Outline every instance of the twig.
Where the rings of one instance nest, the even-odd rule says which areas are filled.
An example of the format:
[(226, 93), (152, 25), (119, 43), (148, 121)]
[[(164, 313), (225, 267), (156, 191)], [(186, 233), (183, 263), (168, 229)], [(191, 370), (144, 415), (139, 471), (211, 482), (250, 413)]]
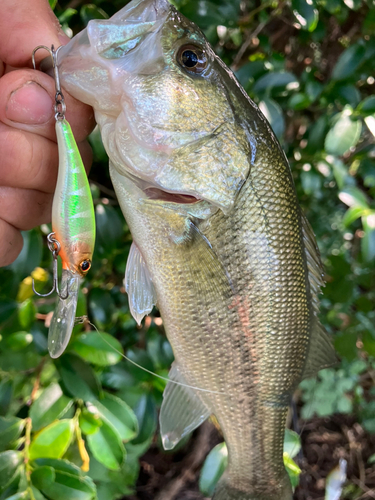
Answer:
[(375, 493), (373, 489), (369, 488), (360, 480), (355, 477), (352, 477), (350, 480), (354, 483), (361, 488), (361, 490), (365, 492), (362, 496), (357, 499), (357, 500), (368, 497), (375, 498)]
[(91, 180), (90, 178), (90, 182), (96, 186), (104, 193), (108, 196), (112, 197), (114, 201), (116, 201), (118, 204), (118, 200), (115, 191), (109, 188), (108, 188), (97, 181), (95, 180)]
[(65, 8), (65, 10), (70, 9), (68, 8), (75, 9), (83, 3), (83, 0), (71, 0), (71, 1)]
[(27, 403), (28, 406), (31, 406), (35, 399), (37, 391), (38, 391), (40, 384), (40, 379), (44, 364), (46, 360), (45, 356), (41, 361), (36, 369), (36, 378), (33, 387), (30, 397), (30, 398)]
[(232, 69), (237, 69), (238, 65), (240, 62), (244, 54), (248, 48), (254, 38), (258, 36), (263, 29), (267, 23), (268, 22), (263, 22), (258, 25), (258, 26), (254, 31), (249, 34), (245, 41), (242, 45), (237, 54), (232, 64)]
[(203, 463), (210, 448), (210, 439), (213, 427), (207, 422), (202, 425), (194, 447), (192, 451), (187, 458), (183, 473), (168, 484), (164, 489), (160, 491), (155, 500), (174, 500), (187, 482), (194, 480), (197, 471)]

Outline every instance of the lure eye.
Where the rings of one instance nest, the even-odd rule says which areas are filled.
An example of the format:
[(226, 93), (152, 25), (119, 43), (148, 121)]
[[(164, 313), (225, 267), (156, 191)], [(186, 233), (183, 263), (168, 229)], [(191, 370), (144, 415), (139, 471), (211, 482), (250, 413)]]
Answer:
[(207, 58), (205, 52), (200, 48), (196, 46), (192, 45), (185, 45), (179, 48), (177, 55), (177, 61), (181, 67), (194, 74), (198, 74), (203, 72), (207, 65)]
[(81, 271), (84, 272), (88, 272), (91, 267), (91, 261), (87, 259), (85, 260), (83, 260), (79, 265)]

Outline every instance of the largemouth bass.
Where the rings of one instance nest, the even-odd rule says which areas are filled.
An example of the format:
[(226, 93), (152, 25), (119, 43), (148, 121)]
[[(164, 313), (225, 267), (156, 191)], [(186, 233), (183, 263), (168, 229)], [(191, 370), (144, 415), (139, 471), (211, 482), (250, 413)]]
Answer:
[(110, 173), (121, 207), (134, 239), (127, 266), (125, 281), (132, 313), (139, 323), (157, 302), (175, 358), (161, 408), (160, 423), (164, 446), (169, 449), (213, 413), (219, 422), (228, 448), (228, 467), (214, 494), (214, 500), (291, 500), (292, 488), (283, 464), (283, 439), (288, 406), (294, 390), (301, 380), (336, 362), (334, 351), (318, 319), (318, 296), (322, 283), (322, 268), (313, 233), (299, 207), (288, 162), (267, 121), (239, 84), (233, 74), (215, 54), (200, 30), (165, 0), (134, 0), (109, 20), (94, 20), (58, 54), (62, 85), (76, 98), (93, 106), (110, 162)]

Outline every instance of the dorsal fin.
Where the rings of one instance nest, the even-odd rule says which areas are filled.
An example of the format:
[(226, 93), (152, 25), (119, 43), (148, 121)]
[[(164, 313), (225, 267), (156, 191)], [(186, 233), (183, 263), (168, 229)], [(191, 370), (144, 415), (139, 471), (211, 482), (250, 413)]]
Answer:
[(319, 295), (321, 292), (321, 287), (324, 286), (324, 271), (320, 256), (313, 231), (305, 215), (301, 213), (303, 235), (303, 239), (308, 270), (308, 274), (313, 312), (310, 341), (307, 358), (303, 372), (303, 378), (314, 377), (317, 373), (321, 369), (333, 366), (338, 363), (338, 359), (330, 339), (324, 328), (321, 324), (318, 317), (319, 309)]

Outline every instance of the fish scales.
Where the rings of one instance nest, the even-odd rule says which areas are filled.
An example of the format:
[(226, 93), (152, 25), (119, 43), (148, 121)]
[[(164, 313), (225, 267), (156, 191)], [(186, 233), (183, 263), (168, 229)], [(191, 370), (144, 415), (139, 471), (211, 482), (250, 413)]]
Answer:
[(161, 410), (160, 420), (163, 443), (166, 449), (172, 448), (211, 414), (216, 416), (228, 447), (228, 467), (214, 494), (214, 500), (292, 500), (292, 488), (283, 463), (283, 441), (286, 416), (293, 391), (302, 378), (334, 363), (337, 358), (317, 317), (318, 295), (322, 281), (322, 267), (313, 234), (299, 207), (288, 162), (266, 120), (239, 84), (232, 73), (213, 52), (201, 31), (164, 0), (134, 0), (108, 21), (94, 20), (61, 51), (60, 70), (62, 83), (72, 95), (93, 106), (109, 157), (111, 178), (134, 241), (127, 265), (125, 284), (132, 313), (139, 323), (156, 301), (175, 356)]

